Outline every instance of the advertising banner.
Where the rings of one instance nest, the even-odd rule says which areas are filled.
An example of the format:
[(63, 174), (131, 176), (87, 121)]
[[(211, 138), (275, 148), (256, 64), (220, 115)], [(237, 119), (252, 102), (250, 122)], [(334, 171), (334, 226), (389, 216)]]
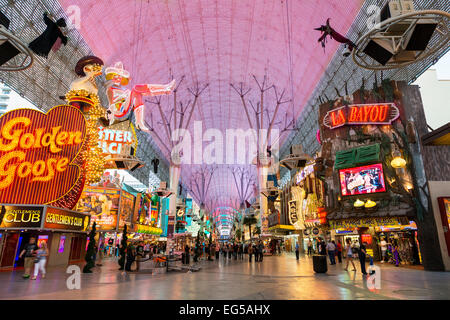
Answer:
[(168, 216), (167, 234), (167, 238), (172, 238), (174, 233), (175, 223), (175, 217), (173, 216)]
[(339, 170), (339, 176), (342, 196), (361, 195), (375, 193), (386, 192), (385, 182), (383, 172), (383, 167), (381, 163), (377, 164)]
[(269, 228), (276, 225), (280, 224), (280, 216), (278, 211), (276, 211), (268, 216), (268, 226)]
[(44, 211), (45, 206), (30, 206), (2, 205), (0, 212), (0, 228), (40, 228)]
[(120, 206), (119, 223), (119, 229), (122, 229), (126, 223), (131, 223), (132, 214), (134, 210), (135, 197), (131, 194), (123, 190), (121, 192)]
[(83, 192), (79, 201), (76, 206), (76, 211), (87, 213), (90, 213), (91, 217), (90, 225), (92, 226), (95, 221), (97, 225), (97, 229), (102, 231), (107, 230), (116, 230), (117, 224), (117, 219), (120, 196), (120, 190), (112, 188), (91, 187), (87, 187)]
[(79, 212), (71, 211), (58, 208), (51, 207), (47, 207), (44, 223), (44, 228), (51, 229), (69, 231), (84, 232), (88, 230), (90, 223), (90, 216)]
[(408, 222), (407, 217), (377, 217), (375, 218), (355, 218), (339, 220), (329, 220), (330, 227), (333, 229), (346, 229), (360, 227), (370, 227), (381, 226), (390, 225), (388, 226), (407, 224)]

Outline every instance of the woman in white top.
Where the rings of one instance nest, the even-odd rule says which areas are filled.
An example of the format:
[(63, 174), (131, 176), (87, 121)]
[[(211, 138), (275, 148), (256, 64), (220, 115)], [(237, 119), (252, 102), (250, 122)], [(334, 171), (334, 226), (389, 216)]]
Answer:
[(34, 266), (34, 275), (31, 280), (36, 280), (39, 270), (41, 271), (42, 278), (45, 278), (46, 271), (45, 268), (48, 252), (47, 245), (45, 241), (41, 242), (40, 247), (37, 251), (36, 258)]
[(346, 252), (347, 263), (345, 268), (346, 272), (348, 269), (349, 263), (350, 261), (353, 266), (353, 270), (351, 271), (356, 271), (356, 267), (353, 261), (353, 253), (352, 248), (351, 241), (348, 237), (346, 240), (345, 252)]

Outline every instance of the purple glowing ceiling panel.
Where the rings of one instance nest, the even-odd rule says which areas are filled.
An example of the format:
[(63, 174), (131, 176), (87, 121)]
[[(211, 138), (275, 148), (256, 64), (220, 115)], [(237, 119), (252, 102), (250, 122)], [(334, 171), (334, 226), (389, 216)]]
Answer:
[[(246, 97), (256, 108), (260, 95), (254, 76), (260, 81), (266, 76), (268, 85), (276, 85), (279, 94), (284, 88), (286, 98), (292, 101), (282, 105), (278, 111), (274, 127), (281, 130), (286, 121), (298, 118), (303, 106), (314, 89), (338, 46), (336, 42), (329, 40), (324, 51), (319, 42), (320, 32), (312, 30), (331, 18), (331, 25), (342, 34), (346, 34), (361, 6), (361, 0), (330, 0), (324, 1), (302, 0), (202, 0), (125, 0), (117, 1), (79, 0), (60, 0), (62, 7), (71, 14), (69, 7), (74, 5), (80, 8), (80, 32), (95, 54), (103, 59), (108, 66), (119, 60), (131, 74), (131, 83), (167, 83), (173, 77), (178, 80), (186, 76), (178, 91), (177, 100), (185, 105), (194, 98), (187, 89), (197, 83), (201, 86), (209, 84), (200, 97), (188, 129), (193, 130), (194, 121), (202, 121), (203, 131), (213, 127), (225, 133), (226, 129), (239, 128), (246, 130), (249, 126), (240, 98), (230, 85), (243, 83), (244, 88), (252, 88)], [(209, 190), (210, 194), (222, 199), (218, 205), (231, 205), (239, 196), (234, 184), (233, 177), (227, 169), (216, 170)], [(263, 125), (266, 129), (274, 110), (276, 102), (274, 93), (272, 88), (265, 93)], [(160, 114), (155, 104), (146, 103), (146, 117), (152, 115), (155, 126), (162, 122)], [(152, 138), (169, 158), (164, 145), (169, 143), (164, 129), (159, 127), (161, 140)], [(169, 117), (172, 100), (171, 95), (161, 98), (163, 109)], [(188, 181), (193, 168), (189, 165), (183, 165), (182, 181)], [(284, 141), (285, 135), (280, 138), (280, 144)]]

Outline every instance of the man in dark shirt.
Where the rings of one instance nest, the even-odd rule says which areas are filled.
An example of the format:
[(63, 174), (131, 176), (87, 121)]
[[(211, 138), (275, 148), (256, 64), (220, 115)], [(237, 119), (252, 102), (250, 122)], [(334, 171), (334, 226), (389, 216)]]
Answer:
[(363, 243), (360, 247), (358, 253), (360, 263), (361, 267), (361, 271), (363, 275), (367, 275), (366, 268), (366, 248), (367, 244), (368, 243), (364, 242)]
[(127, 253), (127, 258), (126, 262), (125, 271), (131, 272), (132, 271), (131, 268), (132, 263), (135, 261), (136, 254), (136, 250), (134, 245), (132, 244), (134, 243), (130, 243), (127, 248), (126, 251), (127, 249), (126, 255)]
[(36, 250), (38, 250), (38, 246), (36, 244), (36, 240), (33, 236), (29, 239), (29, 243), (24, 246), (24, 248), (20, 254), (19, 257), (20, 258), (24, 255), (25, 255), (24, 262), (24, 271), (23, 278), (29, 278), (31, 270), (34, 264)]
[(319, 253), (320, 255), (324, 255), (328, 254), (326, 252), (326, 247), (325, 243), (323, 239), (319, 238)]
[(263, 260), (264, 249), (264, 245), (263, 245), (262, 241), (260, 241), (258, 246), (259, 258), (259, 262), (262, 262)]
[(142, 242), (139, 242), (139, 243), (136, 249), (136, 271), (139, 271), (140, 264), (140, 260), (144, 258), (144, 247)]

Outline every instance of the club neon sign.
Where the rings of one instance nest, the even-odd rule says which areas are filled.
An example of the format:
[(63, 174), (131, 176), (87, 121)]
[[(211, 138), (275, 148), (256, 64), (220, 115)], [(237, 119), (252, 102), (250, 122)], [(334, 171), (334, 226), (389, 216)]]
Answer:
[(358, 104), (345, 106), (328, 111), (324, 118), (323, 123), (325, 126), (331, 129), (335, 129), (347, 125), (365, 125), (369, 124), (376, 125), (389, 125), (399, 117), (400, 113), (398, 107), (393, 103), (384, 103), (380, 104)]

